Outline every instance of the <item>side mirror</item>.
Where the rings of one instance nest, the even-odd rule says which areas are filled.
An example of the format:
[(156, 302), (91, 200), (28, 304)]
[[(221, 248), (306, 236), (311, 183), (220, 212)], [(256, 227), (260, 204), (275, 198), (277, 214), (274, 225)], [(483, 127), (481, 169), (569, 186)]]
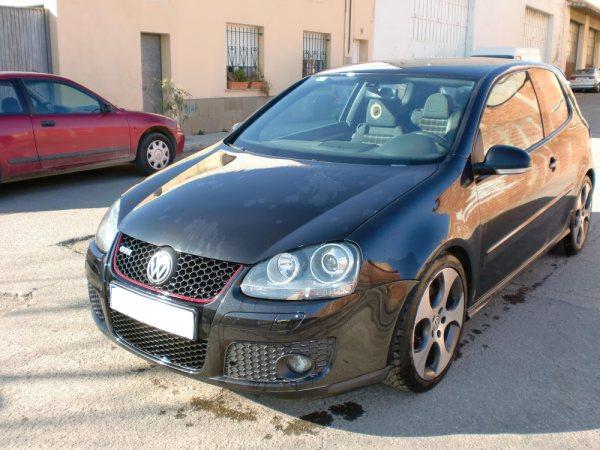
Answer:
[(499, 175), (518, 174), (523, 173), (530, 169), (531, 165), (531, 156), (525, 151), (519, 148), (507, 145), (496, 145), (488, 150), (484, 163), (477, 163), (473, 165), (474, 174), (485, 175)]
[(236, 130), (240, 127), (241, 123), (242, 122), (238, 122), (238, 123), (233, 124), (230, 131), (232, 132)]
[(107, 114), (112, 112), (112, 108), (109, 104), (102, 102), (100, 106), (100, 112), (103, 114)]

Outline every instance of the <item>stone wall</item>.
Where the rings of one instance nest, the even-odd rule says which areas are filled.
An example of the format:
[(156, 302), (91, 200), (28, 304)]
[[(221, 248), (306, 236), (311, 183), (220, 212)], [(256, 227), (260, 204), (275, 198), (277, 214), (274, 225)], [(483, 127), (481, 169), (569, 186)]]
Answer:
[(253, 96), (249, 97), (229, 97), (194, 99), (189, 99), (185, 101), (184, 108), (185, 113), (188, 117), (183, 123), (182, 128), (186, 134), (197, 134), (200, 129), (205, 133), (218, 132), (224, 130), (229, 130), (233, 124), (242, 121), (267, 102), (270, 97), (262, 96)]

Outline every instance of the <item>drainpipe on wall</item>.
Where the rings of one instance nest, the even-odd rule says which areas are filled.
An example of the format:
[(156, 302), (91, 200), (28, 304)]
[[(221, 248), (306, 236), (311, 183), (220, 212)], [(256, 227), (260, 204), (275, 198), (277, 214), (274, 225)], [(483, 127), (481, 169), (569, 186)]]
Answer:
[(345, 0), (344, 19), (344, 64), (352, 64), (352, 4), (353, 0)]

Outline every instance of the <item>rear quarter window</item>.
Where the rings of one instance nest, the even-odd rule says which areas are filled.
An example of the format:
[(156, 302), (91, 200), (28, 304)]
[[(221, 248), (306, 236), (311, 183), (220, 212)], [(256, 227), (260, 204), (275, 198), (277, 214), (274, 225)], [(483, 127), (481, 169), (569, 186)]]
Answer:
[(530, 72), (535, 84), (537, 94), (541, 108), (542, 116), (544, 124), (545, 134), (547, 135), (552, 133), (566, 122), (569, 116), (569, 107), (561, 86), (555, 74), (548, 70), (544, 69), (531, 69)]

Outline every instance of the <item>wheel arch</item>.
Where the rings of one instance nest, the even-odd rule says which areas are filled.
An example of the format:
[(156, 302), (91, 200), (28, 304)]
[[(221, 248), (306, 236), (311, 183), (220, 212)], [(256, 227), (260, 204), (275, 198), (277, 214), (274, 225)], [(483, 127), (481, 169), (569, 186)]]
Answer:
[(591, 180), (592, 184), (592, 188), (596, 187), (595, 186), (595, 172), (593, 168), (591, 168), (586, 172), (586, 176), (588, 176)]
[(136, 148), (136, 159), (139, 152), (140, 146), (143, 141), (149, 134), (154, 133), (159, 133), (163, 135), (168, 139), (171, 144), (173, 148), (173, 154), (172, 158), (174, 159), (177, 148), (176, 142), (175, 138), (171, 132), (167, 127), (157, 125), (151, 127), (147, 129), (140, 135)]
[(470, 304), (474, 294), (473, 271), (471, 259), (467, 250), (463, 247), (459, 245), (452, 245), (445, 249), (445, 253), (450, 254), (456, 258), (461, 264), (465, 273), (467, 286), (467, 297), (468, 299), (467, 304)]
[(441, 246), (434, 252), (431, 255), (422, 266), (419, 272), (419, 279), (422, 273), (430, 263), (439, 257), (444, 254), (449, 254), (455, 257), (461, 264), (465, 273), (467, 286), (467, 307), (472, 304), (476, 292), (477, 268), (476, 256), (469, 248), (468, 242), (456, 239), (448, 242)]

